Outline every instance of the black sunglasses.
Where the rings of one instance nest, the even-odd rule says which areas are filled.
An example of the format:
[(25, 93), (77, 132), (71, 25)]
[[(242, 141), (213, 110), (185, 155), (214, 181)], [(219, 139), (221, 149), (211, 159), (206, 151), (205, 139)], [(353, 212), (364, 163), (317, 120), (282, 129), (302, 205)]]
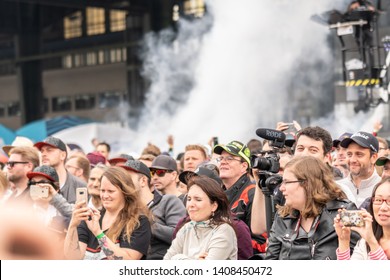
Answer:
[(27, 164), (30, 162), (20, 161), (9, 161), (5, 164), (8, 166), (12, 168), (16, 165), (14, 164)]
[(49, 184), (53, 186), (53, 182), (49, 181), (41, 180), (43, 181), (30, 181), (29, 180), (28, 185), (32, 186), (30, 185), (45, 184)]

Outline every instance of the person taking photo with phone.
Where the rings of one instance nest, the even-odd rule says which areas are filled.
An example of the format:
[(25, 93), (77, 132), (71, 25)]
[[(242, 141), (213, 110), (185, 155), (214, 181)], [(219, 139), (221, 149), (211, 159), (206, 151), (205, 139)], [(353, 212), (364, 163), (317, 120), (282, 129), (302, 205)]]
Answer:
[[(374, 187), (368, 210), (362, 209), (359, 213), (365, 222), (362, 226), (345, 226), (340, 216), (341, 212), (334, 219), (334, 225), (338, 238), (339, 247), (338, 247), (336, 252), (338, 260), (368, 260), (390, 260), (390, 178), (385, 178)], [(361, 237), (356, 246), (352, 255), (348, 249), (352, 231), (359, 233)]]
[[(265, 259), (294, 260), (332, 260), (336, 260), (336, 249), (338, 245), (338, 237), (333, 226), (333, 218), (338, 214), (338, 209), (342, 208), (356, 210), (355, 204), (347, 199), (345, 195), (335, 182), (331, 171), (323, 161), (313, 156), (303, 156), (294, 158), (286, 164), (281, 185), (280, 190), (285, 198), (285, 202), (283, 206), (278, 206), (276, 215), (270, 231), (269, 242), (266, 253)], [(356, 244), (359, 237), (357, 233), (353, 233), (351, 239), (346, 244), (351, 251)]]
[(28, 183), (31, 198), (33, 201), (33, 211), (44, 223), (48, 228), (53, 230), (58, 233), (63, 237), (68, 221), (66, 217), (61, 215), (61, 213), (50, 203), (51, 199), (51, 192), (58, 193), (59, 189), (59, 180), (58, 175), (56, 171), (53, 167), (43, 165), (43, 166), (36, 167), (33, 171), (27, 173)]
[(111, 167), (102, 174), (100, 189), (100, 194), (103, 207), (102, 211), (88, 207), (85, 201), (78, 202), (76, 203), (65, 240), (64, 249), (66, 259), (87, 259), (91, 260), (102, 259), (129, 259), (133, 260), (142, 259), (146, 259), (151, 237), (151, 226), (149, 220), (150, 215), (147, 208), (142, 203), (138, 192), (128, 172), (121, 167)]

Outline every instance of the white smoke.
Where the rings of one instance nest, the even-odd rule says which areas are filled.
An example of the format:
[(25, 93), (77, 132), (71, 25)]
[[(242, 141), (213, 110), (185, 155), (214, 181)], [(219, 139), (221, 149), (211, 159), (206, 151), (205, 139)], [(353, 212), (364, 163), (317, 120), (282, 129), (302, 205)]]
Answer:
[[(141, 117), (137, 139), (134, 139), (134, 149), (142, 149), (149, 141), (165, 149), (167, 134), (175, 135), (176, 152), (180, 152), (186, 144), (201, 143), (205, 144), (213, 136), (218, 136), (220, 141), (225, 143), (232, 140), (247, 141), (252, 138), (257, 138), (254, 131), (259, 127), (275, 127), (277, 121), (293, 121), (287, 117), (292, 116), (291, 106), (298, 101), (288, 94), (294, 77), (304, 77), (304, 81), (297, 81), (299, 91), (301, 83), (306, 83), (311, 93), (308, 98), (315, 99), (326, 94), (318, 86), (318, 81), (331, 74), (334, 68), (332, 53), (326, 42), (331, 32), (328, 27), (312, 21), (311, 16), (333, 9), (344, 10), (348, 1), (339, 1), (275, 0), (271, 1), (251, 0), (236, 1), (232, 0), (213, 0), (207, 2), (209, 12), (213, 18), (203, 21), (181, 22), (178, 35), (173, 44), (174, 34), (168, 31), (148, 36), (144, 59), (145, 73), (152, 85), (146, 96), (146, 106)], [(330, 113), (319, 120), (311, 120), (311, 124), (321, 124), (330, 131), (335, 138), (344, 131), (353, 132), (361, 128), (363, 121), (370, 118), (362, 113), (355, 119), (357, 125), (346, 119), (351, 113), (341, 107), (339, 112)], [(326, 65), (315, 72), (316, 68), (302, 69), (302, 64), (308, 63)], [(209, 32), (205, 32), (211, 21), (212, 26)]]

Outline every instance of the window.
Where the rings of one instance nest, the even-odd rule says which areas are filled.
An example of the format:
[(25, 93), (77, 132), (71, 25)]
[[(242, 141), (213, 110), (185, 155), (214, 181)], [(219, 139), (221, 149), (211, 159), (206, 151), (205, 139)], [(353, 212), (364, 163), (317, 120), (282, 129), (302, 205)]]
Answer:
[(21, 114), (20, 107), (20, 103), (18, 102), (12, 102), (8, 104), (8, 116), (20, 116)]
[(122, 93), (120, 92), (105, 92), (99, 94), (99, 108), (111, 108), (119, 106), (119, 105), (121, 101), (121, 97)]
[(64, 68), (72, 68), (72, 55), (66, 55), (62, 57), (62, 63)]
[(123, 50), (124, 49), (119, 48), (115, 49), (111, 49), (110, 54), (110, 62), (112, 63), (124, 61), (123, 56), (124, 58), (123, 52), (122, 54)]
[(105, 33), (105, 10), (102, 8), (87, 8), (86, 12), (87, 22), (87, 35), (94, 35), (101, 34)]
[(45, 97), (43, 101), (44, 111), (46, 113), (50, 112), (49, 111), (49, 102), (48, 98)]
[(203, 17), (205, 13), (205, 5), (204, 0), (185, 0), (184, 5), (184, 14), (187, 15), (192, 15), (195, 17)]
[(119, 10), (110, 10), (110, 31), (113, 32), (121, 31), (125, 30), (126, 26), (126, 12)]
[(88, 52), (86, 56), (86, 64), (90, 66), (92, 65), (96, 65), (97, 63), (97, 53), (95, 52)]
[(52, 98), (52, 111), (55, 112), (66, 111), (70, 111), (72, 107), (71, 97), (67, 96), (68, 97), (56, 97)]
[(95, 107), (96, 99), (94, 95), (92, 94), (83, 94), (75, 96), (75, 108), (76, 110), (91, 109)]
[(5, 117), (6, 111), (6, 106), (4, 104), (0, 104), (0, 117)]
[(64, 37), (65, 39), (69, 39), (79, 37), (83, 36), (82, 35), (82, 15), (81, 11), (77, 11), (79, 12), (76, 12), (71, 15), (64, 18)]

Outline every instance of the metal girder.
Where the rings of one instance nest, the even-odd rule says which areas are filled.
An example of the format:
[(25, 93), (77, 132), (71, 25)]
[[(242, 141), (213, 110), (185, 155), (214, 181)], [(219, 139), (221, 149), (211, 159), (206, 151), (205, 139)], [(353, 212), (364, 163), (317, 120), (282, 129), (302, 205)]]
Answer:
[(87, 7), (93, 7), (123, 9), (128, 10), (130, 6), (132, 1), (128, 0), (2, 0), (4, 1), (18, 3), (27, 3), (41, 5), (61, 7), (68, 8), (76, 8), (81, 9)]

